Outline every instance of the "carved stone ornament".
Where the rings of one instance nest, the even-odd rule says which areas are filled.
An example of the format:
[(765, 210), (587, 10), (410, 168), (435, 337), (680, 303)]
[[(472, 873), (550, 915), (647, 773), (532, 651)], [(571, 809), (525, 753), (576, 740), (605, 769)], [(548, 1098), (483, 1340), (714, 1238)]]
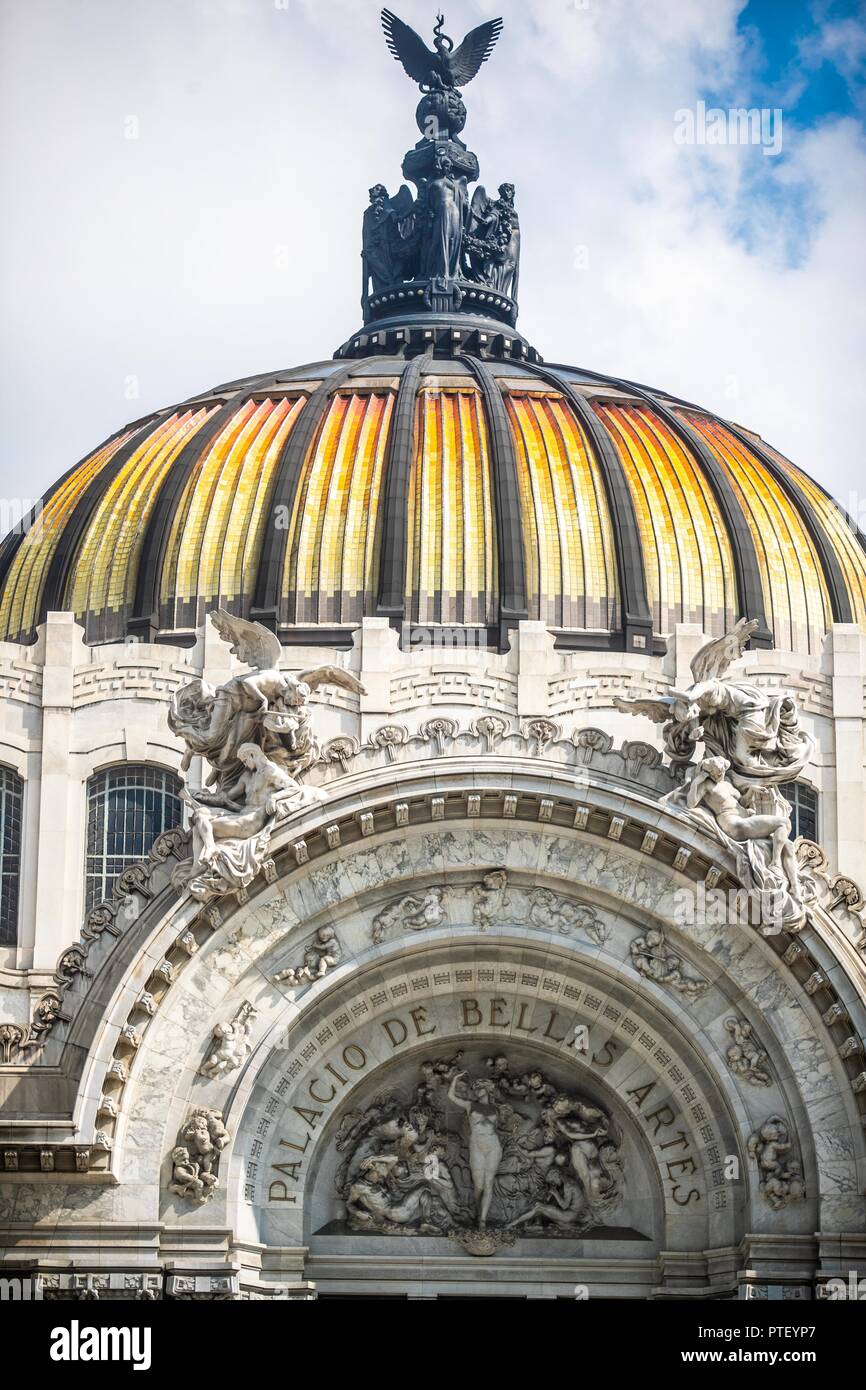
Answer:
[(493, 869), (484, 874), (480, 882), (466, 887), (437, 885), (396, 898), (377, 913), (372, 922), (372, 940), (378, 945), (390, 934), (398, 935), (437, 927), (449, 920), (446, 904), (449, 897), (469, 896), (472, 901), (472, 922), (480, 931), (487, 931), (498, 923), (508, 923), (533, 927), (567, 936), (581, 930), (595, 945), (603, 945), (609, 934), (609, 928), (603, 923), (595, 909), (543, 887), (524, 888), (509, 884), (506, 869)]
[(767, 1087), (772, 1085), (772, 1077), (769, 1067), (769, 1057), (755, 1038), (751, 1024), (743, 1018), (729, 1017), (725, 1022), (725, 1028), (734, 1040), (726, 1053), (727, 1065), (733, 1073), (752, 1085)]
[(173, 695), (168, 718), (169, 726), (187, 745), (181, 768), (186, 771), (194, 754), (209, 760), (212, 770), (207, 783), (214, 790), (183, 791), (191, 816), (193, 857), (175, 868), (173, 882), (201, 901), (243, 891), (260, 872), (267, 858), (271, 833), (282, 820), (304, 805), (325, 799), (321, 790), (302, 786), (297, 779), (320, 760), (320, 749), (311, 724), (310, 696), (321, 685), (330, 684), (361, 694), (364, 688), (352, 674), (334, 666), (321, 666), (295, 676), (277, 669), (282, 650), (278, 637), (258, 623), (247, 622), (218, 608), (210, 616), (215, 628), (250, 672), (234, 677), (216, 689), (197, 678)]
[(614, 698), (617, 708), (661, 722), (666, 750), (675, 765), (689, 764), (699, 743), (704, 745), (704, 759), (690, 769), (686, 782), (663, 798), (663, 803), (699, 822), (733, 854), (741, 881), (752, 893), (760, 895), (762, 932), (767, 935), (802, 925), (806, 914), (796, 855), (790, 839), (791, 809), (777, 786), (798, 776), (813, 752), (814, 740), (800, 725), (795, 698), (788, 693), (770, 694), (747, 683), (724, 678), (731, 663), (742, 655), (757, 622), (741, 619), (731, 632), (702, 646), (691, 662), (693, 685), (657, 699)]
[(804, 1199), (805, 1187), (799, 1163), (789, 1155), (792, 1147), (787, 1122), (778, 1116), (773, 1116), (764, 1121), (758, 1130), (751, 1135), (747, 1150), (758, 1166), (760, 1191), (765, 1202), (775, 1211), (781, 1210), (789, 1204)]
[(293, 987), (313, 983), (323, 977), (340, 962), (344, 951), (333, 927), (324, 924), (317, 931), (314, 937), (304, 950), (302, 960), (299, 965), (285, 969), (274, 976), (275, 983), (287, 983)]
[(629, 948), (633, 965), (640, 975), (648, 979), (693, 999), (700, 997), (708, 988), (708, 982), (686, 974), (681, 958), (668, 948), (663, 931), (657, 927), (652, 927), (632, 941)]
[(342, 1158), (334, 1178), (349, 1230), (383, 1235), (450, 1236), (472, 1254), (486, 1255), (524, 1235), (574, 1238), (605, 1225), (622, 1200), (621, 1136), (605, 1110), (576, 1093), (565, 1092), (540, 1069), (514, 1070), (506, 1053), (491, 1056), (475, 1066), (473, 1076), (462, 1065), (462, 1051), (450, 1057), (424, 1060), (415, 1085), (381, 1094), (364, 1111), (354, 1110), (342, 1118), (335, 1144)]
[(245, 1001), (230, 1022), (217, 1024), (213, 1031), (214, 1044), (201, 1068), (202, 1075), (212, 1078), (218, 1078), (242, 1066), (251, 1052), (250, 1036), (256, 1017), (256, 1012), (252, 1005)]
[(219, 1180), (215, 1171), (220, 1153), (230, 1141), (230, 1136), (224, 1126), (222, 1112), (204, 1106), (193, 1110), (181, 1129), (178, 1146), (172, 1151), (172, 1178), (168, 1188), (171, 1192), (199, 1203), (206, 1201), (212, 1194)]

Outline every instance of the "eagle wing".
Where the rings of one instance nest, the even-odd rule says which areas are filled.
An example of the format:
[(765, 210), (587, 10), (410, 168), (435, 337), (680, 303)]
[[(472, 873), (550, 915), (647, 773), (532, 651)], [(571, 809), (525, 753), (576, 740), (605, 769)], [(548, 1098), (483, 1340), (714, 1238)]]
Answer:
[(503, 22), (501, 17), (485, 22), (468, 33), (459, 47), (450, 56), (449, 64), (455, 86), (462, 87), (475, 77), (481, 66), (489, 57), (503, 27)]
[(278, 666), (281, 654), (281, 646), (278, 636), (257, 622), (253, 622), (234, 616), (224, 609), (217, 608), (211, 612), (211, 621), (222, 639), (230, 644), (232, 653), (238, 656), (239, 660), (255, 670), (268, 670)]
[(691, 670), (696, 683), (721, 677), (727, 670), (731, 663), (742, 656), (752, 634), (758, 626), (758, 621), (741, 618), (729, 633), (704, 645), (695, 655), (691, 663)]
[(388, 9), (382, 9), (381, 20), (387, 46), (393, 57), (401, 63), (409, 77), (420, 84), (428, 82), (435, 65), (436, 54), (429, 49), (417, 33)]
[(327, 665), (301, 672), (296, 679), (306, 684), (313, 690), (322, 685), (329, 685), (336, 686), (357, 694), (366, 694), (365, 688), (352, 673), (336, 666)]

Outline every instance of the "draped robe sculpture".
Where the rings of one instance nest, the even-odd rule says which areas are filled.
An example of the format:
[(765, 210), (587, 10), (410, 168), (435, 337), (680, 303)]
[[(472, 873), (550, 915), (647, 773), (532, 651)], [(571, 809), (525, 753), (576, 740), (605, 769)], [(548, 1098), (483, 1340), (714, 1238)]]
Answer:
[(169, 727), (187, 744), (181, 767), (185, 772), (196, 754), (212, 764), (206, 789), (183, 791), (190, 811), (193, 857), (176, 868), (173, 881), (202, 901), (244, 889), (259, 874), (274, 826), (307, 802), (324, 799), (322, 791), (302, 786), (297, 779), (319, 760), (320, 749), (311, 724), (310, 695), (325, 683), (359, 693), (364, 689), (352, 674), (334, 666), (318, 667), (295, 676), (277, 669), (282, 649), (278, 638), (259, 623), (250, 622), (218, 609), (209, 616), (236, 656), (253, 669), (215, 688), (197, 678), (174, 695), (168, 715)]
[(742, 883), (761, 898), (761, 929), (767, 935), (802, 925), (806, 915), (796, 856), (789, 838), (791, 807), (778, 789), (779, 784), (796, 779), (813, 752), (814, 738), (801, 728), (795, 698), (786, 692), (769, 693), (748, 683), (726, 677), (731, 662), (742, 655), (757, 622), (741, 619), (731, 632), (704, 645), (691, 662), (694, 684), (656, 700), (615, 698), (615, 705), (626, 712), (644, 715), (663, 725), (664, 744), (674, 764), (687, 765), (701, 742), (706, 753), (699, 765), (689, 767), (685, 783), (664, 798), (664, 803), (700, 822), (733, 854)]

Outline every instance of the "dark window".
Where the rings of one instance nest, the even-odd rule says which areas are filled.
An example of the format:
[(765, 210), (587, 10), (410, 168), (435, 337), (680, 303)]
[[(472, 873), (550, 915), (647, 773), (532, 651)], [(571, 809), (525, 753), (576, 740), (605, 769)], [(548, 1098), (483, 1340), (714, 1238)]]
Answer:
[(778, 789), (790, 804), (792, 809), (791, 820), (791, 839), (801, 837), (818, 842), (818, 794), (814, 789), (802, 782), (781, 783)]
[(181, 820), (180, 780), (169, 771), (142, 765), (125, 765), (104, 771), (89, 780), (87, 790), (88, 811), (86, 867), (86, 909), (109, 896), (114, 880), (130, 864), (146, 855), (157, 836), (165, 830), (177, 826)]
[(0, 945), (15, 945), (17, 941), (21, 836), (22, 794), (23, 786), (22, 779), (10, 769), (0, 767)]

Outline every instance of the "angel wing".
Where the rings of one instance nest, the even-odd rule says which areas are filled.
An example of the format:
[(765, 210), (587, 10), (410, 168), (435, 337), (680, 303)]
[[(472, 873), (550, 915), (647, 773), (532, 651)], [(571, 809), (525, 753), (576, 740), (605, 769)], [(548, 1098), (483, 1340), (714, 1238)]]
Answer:
[(401, 63), (409, 77), (417, 83), (427, 83), (436, 65), (436, 54), (429, 49), (417, 33), (388, 9), (382, 9), (381, 19), (387, 47), (397, 61)]
[(352, 673), (336, 666), (327, 665), (301, 672), (297, 677), (298, 681), (306, 683), (312, 691), (323, 685), (333, 685), (358, 694), (366, 694), (365, 688)]
[(473, 231), (487, 216), (493, 200), (488, 195), (483, 185), (478, 184), (473, 193), (470, 206), (470, 227)]
[(666, 698), (656, 700), (639, 698), (633, 699), (628, 699), (624, 697), (614, 696), (613, 703), (621, 711), (635, 715), (643, 715), (658, 723), (665, 723), (672, 718), (672, 701)]
[(489, 57), (502, 30), (503, 22), (501, 17), (485, 22), (468, 33), (457, 50), (450, 55), (450, 67), (455, 86), (462, 87), (475, 77), (481, 66)]
[(752, 634), (759, 625), (758, 621), (741, 618), (731, 632), (706, 644), (696, 653), (691, 663), (691, 670), (696, 683), (721, 677), (727, 670), (731, 663), (742, 656)]
[(234, 616), (225, 610), (218, 608), (211, 612), (211, 621), (222, 639), (230, 643), (232, 653), (254, 670), (268, 670), (278, 666), (281, 654), (281, 646), (278, 636), (257, 622), (253, 622)]
[(413, 211), (414, 201), (411, 191), (406, 184), (402, 184), (398, 190), (389, 200), (389, 204), (394, 210), (398, 219), (402, 221)]

